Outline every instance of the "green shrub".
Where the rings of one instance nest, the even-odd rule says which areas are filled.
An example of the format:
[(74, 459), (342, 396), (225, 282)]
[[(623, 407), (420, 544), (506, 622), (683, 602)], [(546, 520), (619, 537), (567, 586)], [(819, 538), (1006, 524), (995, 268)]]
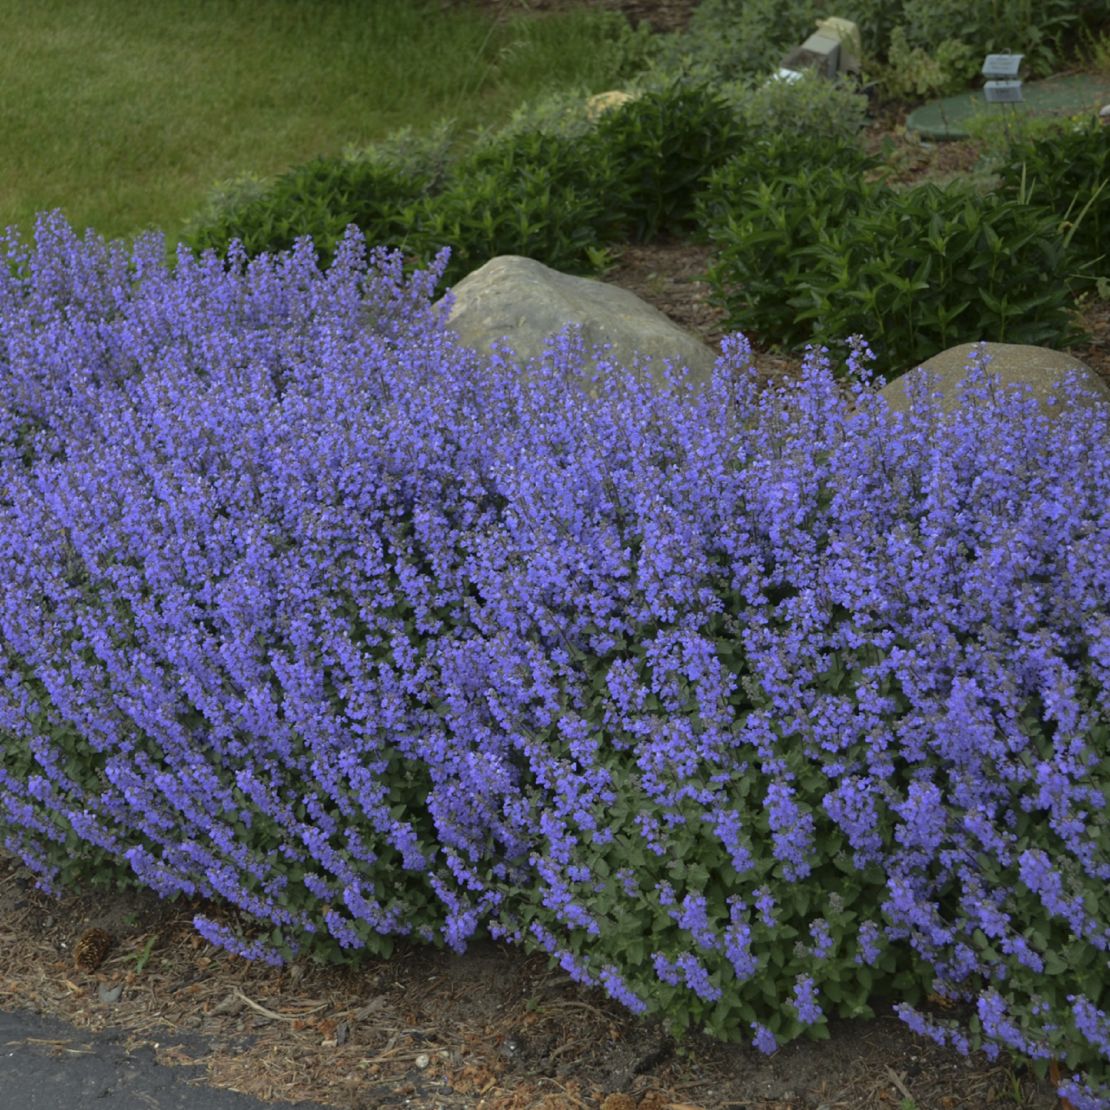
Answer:
[(299, 237), (311, 236), (324, 265), (330, 262), (336, 244), (349, 224), (357, 224), (372, 242), (392, 245), (403, 239), (408, 229), (402, 212), (437, 186), (434, 175), (420, 171), (412, 172), (375, 161), (320, 157), (281, 176), (266, 190), (231, 196), (228, 206), (190, 222), (181, 240), (196, 251), (212, 248), (222, 256), (233, 239), (241, 240), (248, 256), (290, 249)]
[[(1000, 163), (1010, 160), (1010, 150), (1017, 144), (1057, 135), (1074, 121), (1054, 116), (1039, 116), (1012, 111), (1009, 105), (986, 105), (962, 121), (962, 127), (982, 151), (982, 161), (994, 170)], [(995, 174), (996, 187), (1000, 179)]]
[(1105, 18), (1110, 9), (1104, 0), (1089, 0), (1085, 3), (1074, 0), (1013, 0), (1006, 3), (990, 0), (902, 0), (901, 26), (910, 45), (934, 54), (945, 43), (959, 43), (970, 48), (980, 64), (986, 53), (1011, 51), (1024, 54), (1026, 68), (1033, 76), (1046, 76), (1056, 69), (1065, 53), (1065, 47), (1088, 18)]
[(1012, 145), (999, 171), (1003, 189), (1013, 197), (1028, 196), (1032, 203), (1044, 206), (1053, 213), (1068, 241), (1069, 277), (1076, 292), (1094, 285), (1098, 276), (1110, 273), (1106, 257), (1110, 233), (1110, 130), (1102, 127), (1097, 119), (1082, 119), (1050, 134), (1020, 136)]
[(993, 194), (981, 195), (974, 188), (957, 182), (942, 188), (929, 184), (887, 195), (886, 202), (835, 228), (815, 252), (816, 274), (809, 284), (810, 306), (805, 315), (814, 322), (818, 340), (831, 343), (854, 333), (866, 333), (891, 376), (956, 343), (979, 340), (1046, 345), (1066, 345), (1075, 335), (1070, 323), (1071, 301), (1066, 284), (1067, 255), (1053, 219), (1018, 199)]
[(856, 217), (875, 200), (877, 187), (866, 184), (857, 169), (840, 166), (811, 165), (785, 173), (771, 171), (763, 175), (745, 159), (737, 159), (715, 176), (701, 204), (709, 240), (717, 246), (717, 254), (707, 276), (713, 300), (729, 312), (724, 327), (740, 329), (762, 345), (800, 346), (813, 337), (813, 323), (800, 315), (808, 303), (807, 289), (813, 267), (812, 248), (833, 227)]
[(643, 95), (617, 112), (604, 114), (595, 126), (567, 131), (565, 114), (554, 116), (555, 126), (487, 134), (468, 153), (451, 161), (445, 136), (441, 142), (398, 141), (390, 148), (357, 152), (345, 158), (322, 158), (289, 172), (268, 187), (194, 222), (185, 240), (190, 247), (224, 252), (233, 237), (241, 239), (248, 255), (287, 249), (301, 236), (311, 236), (325, 264), (348, 224), (356, 224), (371, 242), (402, 248), (415, 262), (428, 261), (443, 244), (452, 247), (452, 258), (443, 279), (450, 283), (497, 254), (524, 254), (571, 273), (595, 272), (601, 242), (633, 236), (644, 241), (663, 231), (692, 230), (695, 196), (705, 178), (740, 147), (740, 130), (728, 105), (710, 89), (675, 85)]
[(399, 173), (426, 181), (431, 192), (438, 191), (445, 184), (455, 157), (454, 151), (460, 140), (453, 121), (439, 121), (426, 131), (416, 132), (410, 127), (404, 127), (373, 143), (362, 147), (348, 145), (343, 152), (343, 160), (350, 162), (366, 162), (376, 164)]
[(790, 300), (803, 281), (809, 264), (804, 253), (828, 227), (855, 216), (875, 194), (864, 175), (878, 170), (879, 162), (853, 140), (826, 141), (819, 133), (812, 133), (767, 135), (755, 139), (711, 176), (697, 203), (697, 216), (707, 238), (720, 248), (709, 278), (715, 300), (730, 309), (729, 323), (762, 340), (780, 344), (804, 343), (811, 335), (809, 322), (799, 322)]
[(671, 36), (663, 43), (655, 62), (656, 72), (672, 76), (695, 67), (717, 82), (762, 78), (776, 71), (783, 56), (811, 33), (820, 14), (815, 0), (702, 0), (693, 13), (688, 29), (683, 34)]
[(263, 198), (273, 185), (274, 179), (248, 171), (217, 182), (212, 186), (202, 205), (185, 224), (182, 235), (187, 239), (203, 234), (207, 228), (215, 228), (222, 224), (231, 225), (253, 204)]
[[(761, 82), (773, 74), (786, 53), (810, 35), (819, 19), (834, 15), (853, 20), (859, 27), (866, 53), (865, 68), (875, 74), (884, 92), (896, 97), (937, 95), (936, 86), (947, 88), (973, 79), (986, 53), (1010, 50), (1024, 53), (1027, 71), (1042, 77), (1056, 70), (1082, 37), (1110, 19), (1110, 4), (1105, 0), (1022, 0), (1004, 3), (999, 0), (841, 0), (835, 5), (822, 0), (702, 0), (684, 34), (667, 37), (653, 66), (659, 75), (690, 74), (718, 83), (741, 80)], [(913, 73), (906, 87), (906, 64)], [(914, 91), (924, 81), (926, 91)]]
[(485, 129), (474, 136), (474, 148), (489, 147), (531, 132), (538, 132), (570, 139), (582, 138), (593, 130), (594, 124), (586, 114), (585, 103), (591, 94), (586, 85), (577, 85), (570, 88), (558, 90), (532, 101), (525, 102), (516, 109), (508, 122), (498, 127)]
[(720, 252), (708, 276), (716, 300), (728, 309), (727, 326), (749, 331), (761, 339), (794, 348), (810, 342), (842, 348), (849, 335), (866, 334), (889, 378), (958, 342), (982, 340), (1049, 345), (1065, 344), (1072, 339), (1065, 247), (1053, 216), (1014, 197), (978, 193), (967, 185), (922, 186), (900, 192), (845, 170), (810, 170), (743, 188), (733, 214), (708, 232)]
[(618, 235), (623, 229), (621, 181), (615, 157), (593, 143), (540, 132), (525, 132), (477, 149), (455, 166), (450, 184), (440, 193), (423, 199), (405, 214), (410, 229), (402, 245), (408, 253), (428, 261), (441, 246), (449, 245), (453, 251), (442, 281), (449, 285), (497, 254), (522, 254), (536, 259), (553, 268), (573, 273), (593, 272), (589, 253), (606, 235)]
[(695, 198), (708, 176), (740, 149), (742, 133), (728, 104), (707, 86), (685, 88), (676, 84), (667, 89), (646, 93), (617, 111), (602, 114), (593, 135), (597, 153), (613, 159), (620, 171), (620, 208), (636, 239), (647, 241), (662, 231), (684, 232), (694, 229)]
[(895, 99), (910, 100), (951, 95), (966, 87), (981, 67), (983, 56), (967, 43), (956, 39), (945, 39), (933, 49), (909, 45), (904, 28), (898, 26), (892, 32), (886, 66), (882, 67), (879, 77), (886, 95)]
[(813, 73), (805, 73), (795, 81), (741, 79), (720, 82), (697, 68), (683, 74), (662, 79), (658, 73), (649, 73), (632, 82), (629, 87), (639, 92), (657, 92), (676, 86), (690, 88), (710, 86), (730, 110), (741, 135), (737, 154), (750, 149), (752, 144), (773, 140), (807, 144), (807, 149), (856, 144), (866, 122), (868, 100), (848, 81), (830, 82)]
[(722, 95), (731, 106), (748, 142), (758, 139), (781, 137), (795, 138), (808, 136), (828, 146), (849, 143), (859, 135), (866, 123), (867, 99), (849, 81), (830, 82), (809, 71), (796, 81), (764, 81), (757, 84), (738, 83), (722, 88)]

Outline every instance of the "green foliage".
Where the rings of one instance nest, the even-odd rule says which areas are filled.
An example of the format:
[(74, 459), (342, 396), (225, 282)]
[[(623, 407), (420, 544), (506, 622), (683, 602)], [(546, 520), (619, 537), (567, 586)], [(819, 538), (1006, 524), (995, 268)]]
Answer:
[(343, 150), (343, 159), (348, 162), (374, 164), (403, 176), (428, 180), (430, 191), (436, 191), (446, 182), (454, 156), (454, 151), (459, 139), (455, 125), (450, 121), (442, 121), (426, 131), (417, 132), (410, 126), (403, 127), (372, 144), (361, 146), (350, 144)]
[(728, 327), (739, 327), (756, 340), (790, 346), (803, 343), (812, 337), (812, 324), (798, 318), (812, 263), (806, 251), (831, 228), (854, 218), (875, 199), (878, 190), (863, 175), (877, 165), (856, 143), (825, 143), (813, 136), (768, 138), (753, 143), (714, 174), (698, 201), (699, 220), (718, 252), (708, 277), (716, 301), (729, 309)]
[(1010, 50), (1024, 54), (1028, 73), (1041, 77), (1056, 70), (1082, 35), (1110, 18), (1108, 0), (883, 0), (788, 0), (702, 0), (685, 33), (668, 38), (653, 67), (658, 74), (694, 74), (719, 84), (741, 80), (761, 84), (776, 70), (785, 54), (811, 34), (817, 21), (834, 15), (857, 23), (866, 54), (864, 66), (875, 75), (885, 93), (898, 97), (943, 95), (966, 85), (976, 74), (986, 53)]
[(844, 0), (835, 6), (835, 11), (827, 10), (824, 15), (837, 15), (851, 20), (858, 25), (865, 54), (865, 63), (873, 64), (884, 61), (887, 57), (890, 39), (895, 27), (902, 22), (903, 0)]
[(1059, 222), (1063, 234), (1069, 237), (1068, 265), (1073, 289), (1078, 291), (1095, 286), (1098, 276), (1110, 274), (1105, 248), (1110, 239), (1110, 131), (1094, 119), (1084, 118), (1046, 135), (1023, 135), (1014, 141), (999, 171), (1003, 188), (1011, 196), (1027, 195), (1034, 204), (1045, 206)]
[(909, 45), (905, 30), (899, 25), (892, 33), (887, 64), (880, 70), (880, 79), (887, 95), (899, 99), (912, 100), (951, 95), (965, 88), (982, 64), (982, 57), (966, 42), (956, 39), (945, 39), (934, 49)]
[(866, 123), (867, 100), (850, 82), (829, 82), (811, 71), (795, 81), (765, 81), (758, 84), (727, 87), (721, 91), (734, 110), (747, 142), (776, 137), (810, 137), (834, 145), (847, 142), (857, 137)]
[(887, 202), (836, 228), (814, 253), (819, 277), (810, 281), (811, 304), (805, 311), (821, 342), (836, 343), (852, 333), (864, 333), (892, 375), (955, 343), (980, 340), (1065, 347), (1075, 334), (1070, 323), (1071, 300), (1066, 287), (1066, 253), (1053, 221), (1020, 200), (989, 194), (985, 196), (958, 182), (942, 188), (930, 184), (889, 195)]
[(1107, 7), (1101, 0), (1086, 4), (1065, 0), (972, 0), (903, 0), (901, 22), (908, 45), (935, 55), (946, 43), (959, 43), (968, 47), (979, 64), (987, 53), (1011, 51), (1024, 54), (1026, 68), (1033, 76), (1045, 76), (1053, 71), (1062, 59), (1065, 43), (1074, 36), (1086, 17), (1097, 16), (1098, 9)]
[(194, 250), (214, 249), (223, 255), (232, 239), (239, 239), (249, 255), (290, 249), (299, 237), (311, 236), (325, 265), (330, 262), (336, 244), (349, 224), (358, 224), (373, 242), (393, 245), (404, 237), (407, 228), (401, 217), (404, 210), (438, 185), (434, 173), (404, 171), (376, 161), (318, 158), (279, 177), (276, 182), (262, 193), (234, 194), (229, 205), (206, 221), (200, 218), (191, 223), (183, 241)]
[(732, 81), (766, 77), (777, 69), (784, 55), (808, 36), (820, 14), (816, 0), (703, 0), (693, 12), (687, 32), (666, 40), (653, 67), (658, 73), (671, 75), (695, 67), (712, 74), (714, 81)]
[(1090, 65), (1099, 73), (1105, 76), (1110, 76), (1110, 31), (1104, 31), (1096, 36), (1091, 34), (1086, 36), (1083, 52)]
[(1073, 122), (1059, 117), (1034, 115), (1023, 111), (1015, 111), (1012, 105), (987, 105), (964, 120), (961, 125), (982, 151), (981, 161), (986, 165), (993, 167), (1009, 158), (1011, 148), (1016, 144), (1057, 135)]
[(594, 134), (595, 156), (612, 158), (620, 169), (620, 208), (639, 242), (651, 239), (661, 231), (693, 230), (694, 199), (705, 178), (740, 148), (741, 132), (727, 103), (708, 87), (685, 88), (675, 85), (668, 89), (646, 93), (618, 110), (602, 114)]
[(232, 238), (240, 238), (249, 256), (290, 248), (298, 237), (311, 235), (325, 264), (348, 223), (358, 225), (372, 242), (401, 247), (411, 258), (427, 261), (443, 244), (452, 247), (452, 258), (443, 280), (449, 284), (497, 254), (523, 254), (573, 274), (595, 272), (602, 242), (631, 236), (644, 241), (664, 231), (693, 231), (694, 199), (704, 179), (740, 147), (741, 131), (727, 103), (710, 89), (675, 85), (644, 94), (588, 127), (566, 127), (566, 103), (553, 106), (552, 127), (506, 129), (502, 134), (488, 134), (467, 154), (450, 160), (446, 133), (422, 144), (411, 139), (342, 159), (321, 159), (289, 172), (260, 193), (257, 189), (221, 208), (212, 206), (190, 227), (188, 246), (225, 252)]
[(523, 103), (513, 113), (509, 121), (495, 128), (486, 128), (474, 136), (474, 148), (495, 144), (533, 132), (537, 132), (572, 139), (582, 138), (592, 131), (594, 126), (584, 109), (585, 102), (591, 94), (587, 86), (579, 84), (571, 88), (557, 90), (534, 100)]
[(349, 145), (339, 158), (319, 158), (270, 180), (249, 174), (218, 184), (183, 227), (181, 241), (194, 250), (214, 249), (222, 256), (233, 238), (241, 240), (249, 255), (288, 249), (299, 236), (311, 235), (324, 260), (330, 259), (335, 244), (349, 223), (355, 222), (373, 238), (386, 243), (403, 240), (408, 227), (398, 222), (401, 210), (421, 197), (442, 190), (447, 180), (456, 137), (452, 123), (442, 122), (426, 133), (417, 133), (408, 127), (399, 129), (377, 143), (366, 146)]
[(429, 259), (442, 244), (450, 245), (453, 253), (443, 279), (448, 286), (495, 255), (518, 254), (533, 257), (554, 268), (573, 273), (591, 272), (589, 249), (597, 246), (599, 236), (622, 231), (620, 170), (614, 157), (595, 145), (541, 132), (524, 132), (478, 150), (456, 166), (449, 186), (439, 195), (427, 197), (404, 214), (408, 232), (402, 244), (407, 253)]
[(894, 376), (946, 346), (978, 340), (1064, 346), (1072, 338), (1065, 244), (1052, 215), (1016, 197), (979, 193), (959, 182), (942, 189), (930, 184), (900, 192), (842, 170), (808, 171), (741, 187), (725, 220), (708, 231), (720, 252), (708, 276), (716, 299), (730, 311), (726, 326), (751, 330), (765, 340), (794, 348), (808, 341), (837, 347), (853, 334), (866, 334), (887, 376)]

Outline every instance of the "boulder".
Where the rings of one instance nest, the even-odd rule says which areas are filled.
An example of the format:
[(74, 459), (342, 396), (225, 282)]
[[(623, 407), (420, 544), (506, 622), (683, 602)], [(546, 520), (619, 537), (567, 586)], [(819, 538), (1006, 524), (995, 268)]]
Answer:
[[(646, 368), (657, 382), (662, 381), (664, 359), (689, 369), (694, 380), (702, 384), (710, 378), (718, 353), (628, 290), (593, 279), (564, 274), (528, 257), (509, 255), (494, 258), (462, 279), (454, 288), (455, 301), (445, 323), (464, 346), (489, 355), (493, 342), (504, 340), (521, 364), (543, 355), (545, 343), (569, 324), (578, 325), (586, 351), (605, 344), (611, 345), (604, 358), (631, 369), (637, 354), (652, 360)], [(597, 360), (590, 356), (584, 369), (594, 369)]]
[[(1079, 403), (1110, 403), (1110, 389), (1082, 362), (1068, 355), (1037, 346), (985, 342), (980, 344), (965, 343), (948, 349), (927, 360), (920, 368), (929, 372), (937, 380), (933, 390), (941, 395), (940, 408), (945, 412), (951, 412), (957, 404), (959, 383), (964, 379), (971, 364), (971, 353), (979, 345), (991, 356), (988, 372), (997, 376), (1004, 386), (1023, 384), (1031, 387), (1032, 393), (1047, 414), (1062, 411), (1061, 406), (1048, 407), (1046, 401), (1053, 393), (1054, 387), (1071, 372), (1078, 371), (1082, 388), (1100, 399), (1089, 402), (1084, 397)], [(919, 370), (914, 370), (886, 385), (881, 392), (892, 412), (908, 410), (907, 382)]]

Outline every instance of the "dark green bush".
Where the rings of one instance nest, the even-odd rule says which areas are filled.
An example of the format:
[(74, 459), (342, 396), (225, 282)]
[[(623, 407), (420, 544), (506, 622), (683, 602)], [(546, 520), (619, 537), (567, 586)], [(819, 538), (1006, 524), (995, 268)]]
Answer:
[(899, 24), (903, 27), (909, 44), (934, 53), (945, 43), (962, 43), (972, 47), (980, 63), (986, 53), (1011, 51), (1023, 53), (1027, 71), (1034, 76), (1046, 76), (1057, 69), (1080, 28), (1089, 23), (1093, 24), (1110, 16), (1110, 7), (1105, 0), (1040, 0), (1036, 3), (999, 3), (993, 0), (902, 0)]
[(694, 201), (706, 178), (741, 148), (742, 131), (726, 101), (707, 86), (683, 87), (678, 85), (648, 93), (601, 118), (592, 137), (599, 156), (612, 158), (619, 168), (621, 212), (637, 241), (650, 240), (662, 231), (681, 232), (694, 228)]
[(789, 348), (812, 342), (837, 348), (852, 334), (866, 334), (887, 375), (893, 377), (940, 350), (960, 342), (981, 340), (1063, 346), (1072, 339), (1066, 251), (1053, 216), (1016, 198), (996, 194), (982, 195), (966, 185), (922, 186), (900, 192), (842, 170), (810, 171), (746, 187), (733, 214), (709, 231), (720, 252), (708, 276), (716, 299), (729, 310), (728, 325)]
[(687, 30), (664, 41), (656, 59), (656, 69), (672, 73), (691, 62), (712, 72), (716, 79), (725, 81), (762, 77), (774, 71), (787, 51), (805, 39), (818, 17), (816, 0), (701, 0), (692, 14)]
[(864, 207), (875, 202), (878, 187), (867, 182), (863, 174), (877, 164), (858, 145), (848, 143), (822, 144), (816, 136), (770, 139), (754, 143), (713, 174), (698, 201), (698, 217), (707, 238), (718, 246), (718, 255), (708, 274), (714, 300), (729, 311), (727, 326), (740, 329), (759, 341), (788, 346), (803, 344), (813, 337), (813, 323), (798, 314), (808, 303), (806, 289), (813, 263), (809, 251), (828, 229), (857, 216)]
[(394, 245), (402, 240), (409, 229), (403, 211), (437, 187), (437, 182), (431, 174), (358, 159), (320, 158), (288, 171), (257, 196), (213, 214), (207, 222), (196, 221), (186, 233), (183, 242), (196, 251), (212, 248), (222, 255), (233, 239), (240, 239), (248, 255), (290, 249), (298, 238), (311, 236), (324, 264), (330, 263), (336, 244), (349, 224), (360, 226), (371, 242)]
[(1003, 188), (1012, 196), (1027, 196), (1032, 203), (1044, 205), (1053, 212), (1062, 225), (1063, 234), (1069, 238), (1069, 277), (1076, 292), (1093, 285), (1097, 276), (1110, 274), (1110, 265), (1107, 261), (1107, 245), (1110, 241), (1110, 130), (1102, 127), (1097, 119), (1086, 119), (1049, 135), (1037, 137), (1023, 137), (1013, 144), (999, 172)]
[(675, 87), (648, 93), (602, 116), (594, 130), (578, 136), (535, 131), (515, 132), (480, 148), (456, 164), (449, 188), (417, 205), (405, 249), (429, 257), (443, 243), (452, 246), (452, 258), (443, 279), (449, 284), (496, 254), (524, 254), (569, 273), (594, 272), (591, 252), (605, 242), (633, 238), (643, 242), (663, 232), (690, 232), (695, 226), (695, 197), (708, 175), (740, 147), (740, 130), (727, 104), (709, 89)]
[(732, 207), (739, 191), (758, 182), (790, 178), (808, 171), (839, 170), (858, 179), (865, 175), (878, 175), (882, 167), (880, 160), (868, 152), (851, 136), (832, 138), (818, 132), (800, 131), (780, 134), (763, 133), (748, 137), (742, 148), (708, 178), (697, 202), (695, 214), (701, 223)]
[(808, 143), (827, 149), (832, 146), (857, 145), (856, 140), (866, 124), (868, 100), (851, 80), (830, 81), (811, 72), (791, 81), (772, 81), (740, 82), (723, 86), (720, 91), (735, 113), (745, 136), (745, 150), (755, 141), (780, 139), (789, 144)]
[(929, 184), (905, 191), (885, 193), (885, 203), (866, 209), (859, 218), (835, 226), (813, 252), (815, 269), (806, 289), (811, 302), (802, 315), (813, 321), (816, 339), (835, 345), (852, 333), (866, 334), (889, 376), (911, 368), (936, 352), (957, 343), (981, 340), (1051, 346), (1068, 344), (1075, 336), (1066, 281), (1067, 255), (1053, 219), (1017, 199), (994, 194), (982, 195), (966, 184), (956, 183), (943, 188)]
[(520, 254), (540, 260), (547, 266), (573, 273), (593, 272), (588, 251), (602, 238), (623, 233), (621, 172), (613, 155), (594, 144), (589, 136), (581, 139), (528, 131), (479, 149), (456, 165), (449, 185), (442, 193), (425, 198), (406, 214), (410, 222), (404, 250), (427, 261), (444, 244), (453, 249), (443, 280), (449, 285), (497, 254)]

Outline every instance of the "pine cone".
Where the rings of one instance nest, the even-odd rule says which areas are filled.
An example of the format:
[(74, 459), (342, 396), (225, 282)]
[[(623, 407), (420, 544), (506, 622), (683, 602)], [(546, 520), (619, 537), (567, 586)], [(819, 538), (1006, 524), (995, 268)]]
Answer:
[(78, 969), (85, 972), (93, 972), (102, 964), (113, 942), (112, 935), (101, 929), (93, 928), (85, 931), (77, 941), (73, 950), (74, 961)]

